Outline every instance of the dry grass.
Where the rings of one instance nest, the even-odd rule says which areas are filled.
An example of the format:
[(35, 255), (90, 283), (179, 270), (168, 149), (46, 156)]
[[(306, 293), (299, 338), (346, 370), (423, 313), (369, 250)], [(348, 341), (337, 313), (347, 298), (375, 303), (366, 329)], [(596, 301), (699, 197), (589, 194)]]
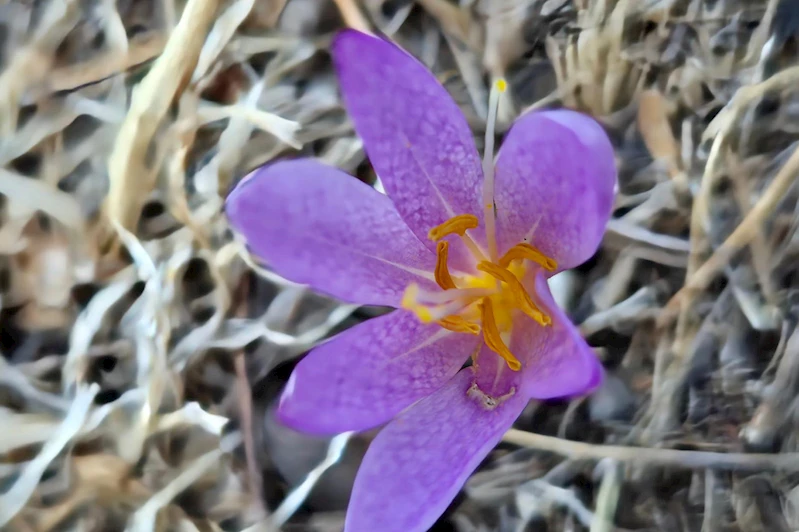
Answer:
[(279, 427), (272, 416), (275, 398), (297, 358), (324, 337), (376, 313), (316, 296), (256, 264), (229, 229), (221, 209), (228, 189), (250, 170), (279, 156), (313, 155), (373, 183), (374, 176), (342, 107), (327, 51), (332, 33), (344, 26), (387, 35), (421, 58), (459, 101), (480, 143), (486, 115), (487, 85), (495, 76), (507, 76), (511, 94), (499, 110), (502, 131), (524, 110), (561, 105), (591, 113), (604, 124), (616, 145), (621, 179), (616, 211), (599, 254), (586, 265), (559, 278), (555, 290), (609, 370), (607, 383), (592, 398), (530, 406), (435, 530), (622, 530), (785, 531), (799, 529), (798, 333), (797, 304), (799, 129), (797, 39), (799, 13), (791, 0), (334, 0), (91, 0), (0, 3), (0, 493), (0, 529), (14, 531), (99, 530), (340, 530), (352, 477), (371, 434), (314, 440)]

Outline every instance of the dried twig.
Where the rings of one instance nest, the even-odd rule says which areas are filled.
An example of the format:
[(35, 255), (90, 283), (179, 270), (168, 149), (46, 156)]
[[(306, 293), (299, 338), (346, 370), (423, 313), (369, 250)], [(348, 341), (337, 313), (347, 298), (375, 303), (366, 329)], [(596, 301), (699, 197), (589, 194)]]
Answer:
[(370, 33), (370, 25), (358, 7), (355, 0), (334, 0), (344, 20), (348, 27), (364, 32)]
[(119, 132), (109, 159), (109, 180), (110, 186), (106, 203), (106, 213), (112, 220), (116, 220), (125, 228), (132, 228), (138, 219), (141, 206), (155, 184), (156, 170), (146, 165), (146, 156), (154, 136), (175, 97), (194, 70), (206, 35), (217, 12), (218, 4), (217, 0), (190, 0), (162, 53), (148, 74), (133, 91), (129, 112)]
[(290, 493), (277, 509), (270, 519), (271, 526), (279, 528), (295, 513), (323, 474), (340, 460), (352, 433), (344, 433), (334, 437), (330, 442), (327, 454), (324, 460), (308, 474), (305, 480)]
[(38, 483), (46, 468), (80, 431), (95, 397), (99, 391), (99, 387), (95, 384), (79, 391), (60, 427), (56, 431), (51, 438), (45, 443), (37, 457), (26, 466), (20, 476), (10, 489), (0, 497), (0, 526), (6, 525), (23, 507), (36, 488)]
[(799, 171), (799, 146), (793, 152), (791, 156), (760, 197), (751, 210), (722, 245), (717, 248), (710, 258), (706, 261), (687, 279), (685, 284), (669, 301), (662, 316), (662, 320), (667, 320), (672, 317), (676, 306), (687, 299), (693, 293), (706, 287), (733, 255), (753, 240), (761, 229), (764, 221), (771, 214), (778, 203), (783, 200), (788, 189), (794, 184)]
[(723, 470), (748, 471), (770, 471), (775, 470), (791, 472), (799, 470), (799, 453), (764, 454), (730, 453), (676, 450), (672, 449), (615, 446), (611, 445), (595, 445), (511, 429), (503, 436), (503, 441), (538, 450), (550, 452), (573, 459), (589, 458), (594, 459), (608, 458), (625, 463), (637, 463), (650, 465), (663, 465), (680, 468), (693, 469), (703, 468)]

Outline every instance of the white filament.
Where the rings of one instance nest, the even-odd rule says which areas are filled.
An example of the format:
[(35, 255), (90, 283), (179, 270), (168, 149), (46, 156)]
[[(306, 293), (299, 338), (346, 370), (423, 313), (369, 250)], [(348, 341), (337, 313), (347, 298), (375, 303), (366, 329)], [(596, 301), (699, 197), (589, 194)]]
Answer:
[(493, 82), (489, 96), (488, 113), (485, 136), (484, 154), (482, 164), (484, 177), (483, 194), (483, 203), (486, 232), (490, 258), (492, 262), (496, 262), (498, 258), (496, 235), (494, 204), (494, 140), (496, 121), (500, 95), (506, 91), (507, 84), (504, 78), (498, 78)]

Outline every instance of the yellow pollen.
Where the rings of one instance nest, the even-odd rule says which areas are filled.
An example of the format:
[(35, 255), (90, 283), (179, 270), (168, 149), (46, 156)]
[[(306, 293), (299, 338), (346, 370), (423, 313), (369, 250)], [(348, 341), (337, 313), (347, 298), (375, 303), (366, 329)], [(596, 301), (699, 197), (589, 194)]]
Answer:
[(478, 335), (480, 331), (479, 325), (468, 321), (460, 315), (453, 315), (452, 316), (448, 316), (438, 321), (438, 324), (442, 327), (453, 332), (466, 333)]
[(518, 243), (507, 251), (504, 256), (500, 258), (499, 263), (503, 268), (507, 268), (510, 263), (515, 260), (522, 260), (526, 259), (540, 265), (547, 271), (555, 271), (557, 268), (557, 262), (553, 259), (548, 257), (532, 245), (525, 243)]
[(508, 270), (488, 262), (484, 261), (478, 264), (477, 269), (488, 274), (507, 285), (515, 301), (517, 307), (532, 319), (543, 326), (547, 326), (551, 324), (551, 319), (547, 314), (543, 313), (533, 301), (516, 276)]
[[(505, 361), (511, 370), (520, 371), (521, 363), (508, 348), (519, 310), (541, 326), (549, 326), (553, 320), (533, 300), (522, 283), (529, 261), (548, 271), (556, 271), (557, 263), (532, 245), (525, 243), (516, 244), (498, 259), (495, 239), (489, 238), (493, 233), (493, 203), (486, 203), (486, 234), (489, 246), (488, 256), (466, 232), (478, 227), (481, 222), (475, 215), (467, 214), (457, 215), (429, 231), (428, 237), (436, 243), (436, 259), (434, 278), (440, 290), (427, 291), (414, 282), (409, 285), (402, 296), (401, 307), (414, 313), (423, 324), (436, 323), (447, 331), (482, 336), (483, 343)], [(460, 273), (454, 278), (449, 269), (449, 254), (451, 242), (443, 238), (456, 234), (475, 259), (477, 272), (470, 275)], [(496, 85), (495, 90), (504, 90), (506, 85)]]
[(424, 305), (418, 303), (419, 287), (416, 283), (412, 283), (406, 288), (401, 301), (401, 307), (414, 313), (422, 323), (430, 323), (434, 320), (431, 312), (429, 308)]
[(438, 241), (447, 236), (453, 234), (457, 234), (464, 237), (466, 230), (478, 228), (479, 221), (476, 216), (469, 214), (458, 215), (431, 229), (428, 234), (428, 238), (433, 241)]
[(434, 273), (436, 282), (443, 290), (453, 289), (457, 288), (448, 269), (448, 255), (449, 243), (445, 241), (439, 241), (437, 244), (437, 259)]
[(500, 78), (496, 80), (495, 85), (496, 89), (501, 93), (502, 93), (506, 92), (507, 88), (507, 83), (505, 79), (504, 78)]
[(514, 356), (505, 344), (502, 339), (494, 317), (493, 307), (490, 299), (486, 298), (480, 303), (481, 311), (481, 319), (483, 326), (483, 334), (484, 340), (487, 346), (505, 360), (509, 368), (514, 371), (521, 370), (521, 364), (518, 359)]

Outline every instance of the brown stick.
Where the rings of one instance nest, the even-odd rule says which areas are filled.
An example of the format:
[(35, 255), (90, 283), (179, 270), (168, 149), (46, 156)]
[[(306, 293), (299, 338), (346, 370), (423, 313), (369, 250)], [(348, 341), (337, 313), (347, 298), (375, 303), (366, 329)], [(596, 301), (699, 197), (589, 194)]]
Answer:
[(538, 450), (550, 452), (573, 459), (596, 459), (609, 458), (623, 462), (644, 462), (651, 465), (665, 465), (691, 469), (699, 468), (758, 471), (770, 470), (793, 471), (799, 470), (799, 453), (760, 454), (736, 453), (725, 453), (654, 448), (605, 445), (597, 445), (569, 440), (527, 432), (511, 428), (503, 437), (503, 441)]

